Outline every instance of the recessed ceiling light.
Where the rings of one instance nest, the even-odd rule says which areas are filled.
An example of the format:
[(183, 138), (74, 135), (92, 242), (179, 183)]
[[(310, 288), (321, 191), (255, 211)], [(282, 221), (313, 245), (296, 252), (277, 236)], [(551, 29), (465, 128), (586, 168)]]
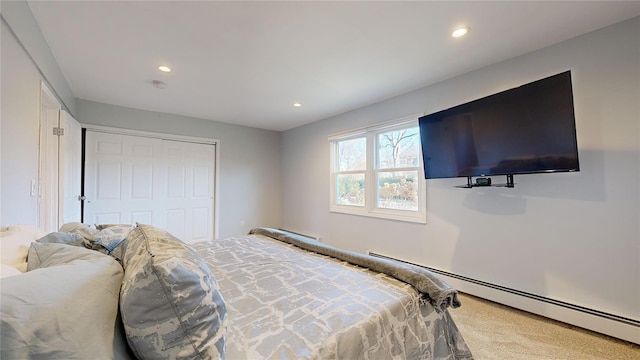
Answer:
[(167, 66), (158, 66), (158, 68), (160, 71), (167, 72), (171, 72), (171, 68), (170, 68)]
[(469, 32), (470, 28), (467, 26), (460, 26), (453, 31), (452, 36), (452, 37), (457, 38), (461, 37), (465, 35)]
[(299, 108), (303, 106), (302, 105), (300, 102), (294, 102), (293, 105), (293, 107)]

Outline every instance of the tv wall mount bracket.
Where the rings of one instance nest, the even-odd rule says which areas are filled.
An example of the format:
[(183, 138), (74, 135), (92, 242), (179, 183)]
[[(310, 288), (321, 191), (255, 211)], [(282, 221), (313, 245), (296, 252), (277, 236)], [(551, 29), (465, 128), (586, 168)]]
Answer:
[(492, 184), (491, 178), (483, 177), (478, 177), (474, 183), (471, 176), (467, 176), (467, 184), (463, 185), (459, 185), (455, 187), (462, 188), (487, 187), (488, 186), (496, 187), (500, 187), (515, 188), (514, 178), (513, 180), (513, 174), (506, 175), (507, 180), (506, 183), (500, 184)]

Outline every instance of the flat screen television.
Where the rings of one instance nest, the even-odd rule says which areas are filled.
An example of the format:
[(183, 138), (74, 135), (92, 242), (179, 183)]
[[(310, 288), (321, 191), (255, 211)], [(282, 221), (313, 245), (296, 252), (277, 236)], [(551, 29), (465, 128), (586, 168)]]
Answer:
[(425, 177), (429, 179), (440, 178), (467, 177), (470, 185), (471, 177), (482, 177), (498, 175), (506, 175), (512, 182), (514, 174), (523, 174), (579, 171), (579, 167), (571, 76), (571, 72), (567, 71), (537, 81), (421, 117), (419, 122)]

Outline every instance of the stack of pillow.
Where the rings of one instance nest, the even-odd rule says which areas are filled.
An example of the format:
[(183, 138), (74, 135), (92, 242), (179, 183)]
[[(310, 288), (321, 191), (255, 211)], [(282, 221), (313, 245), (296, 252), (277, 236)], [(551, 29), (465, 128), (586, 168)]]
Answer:
[(8, 227), (10, 235), (0, 237), (3, 258), (18, 264), (25, 272), (15, 276), (3, 277), (1, 281), (1, 338), (0, 359), (52, 358), (79, 359), (101, 358), (132, 359), (122, 325), (118, 318), (119, 289), (125, 272), (115, 259), (82, 246), (82, 237), (69, 233), (54, 233), (48, 234), (36, 231), (31, 227), (21, 227), (19, 232), (13, 227)]
[[(0, 359), (40, 358), (195, 359), (215, 359), (224, 357), (226, 324), (226, 308), (215, 279), (203, 260), (188, 245), (164, 231), (149, 225), (139, 225), (135, 228), (124, 225), (89, 226), (72, 222), (61, 227), (60, 232), (44, 234), (31, 227), (20, 228), (29, 234), (13, 237), (18, 230), (5, 229), (12, 235), (2, 236), (1, 243), (3, 264), (3, 278), (5, 260), (19, 275), (2, 279), (1, 320), (2, 331)], [(23, 275), (17, 268), (28, 270)]]
[(0, 256), (1, 262), (0, 277), (4, 278), (10, 276), (19, 275), (27, 270), (27, 256), (29, 248), (32, 242), (45, 236), (46, 232), (32, 225), (14, 225), (0, 228)]

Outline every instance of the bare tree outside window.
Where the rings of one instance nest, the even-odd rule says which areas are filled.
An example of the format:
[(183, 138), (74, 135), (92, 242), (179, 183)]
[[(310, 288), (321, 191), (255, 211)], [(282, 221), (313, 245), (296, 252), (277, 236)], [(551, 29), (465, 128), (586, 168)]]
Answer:
[(378, 168), (414, 167), (418, 165), (419, 155), (419, 138), (418, 127), (382, 133), (378, 135)]
[(417, 201), (418, 195), (417, 181), (418, 177), (418, 171), (414, 169), (407, 169), (417, 167), (419, 163), (419, 135), (417, 127), (408, 128), (385, 132), (378, 134), (378, 169), (393, 169), (397, 171), (377, 171), (377, 206), (381, 208), (416, 211), (418, 207)]

